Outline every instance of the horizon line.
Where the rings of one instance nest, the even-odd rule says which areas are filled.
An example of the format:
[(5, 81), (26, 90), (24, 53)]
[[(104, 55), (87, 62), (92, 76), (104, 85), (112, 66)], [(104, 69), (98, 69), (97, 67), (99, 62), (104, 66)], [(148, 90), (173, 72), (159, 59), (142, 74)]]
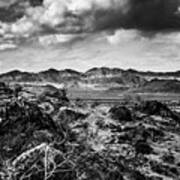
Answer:
[(82, 71), (76, 69), (70, 68), (64, 68), (60, 69), (52, 67), (36, 71), (30, 71), (16, 68), (11, 70), (5, 71), (7, 72), (0, 73), (0, 75), (2, 75), (17, 71), (17, 72), (24, 73), (31, 73), (36, 74), (41, 73), (47, 71), (53, 70), (58, 71), (60, 72), (69, 70), (74, 71), (78, 73), (82, 73), (82, 74), (94, 69), (101, 69), (106, 68), (111, 70), (116, 69), (124, 71), (133, 71), (141, 73), (157, 73), (155, 74), (162, 73), (160, 74), (169, 73), (176, 73), (180, 72), (180, 70), (168, 71), (160, 71), (146, 70), (142, 70), (133, 68), (129, 68), (125, 69), (127, 68), (114, 67), (102, 66), (100, 67), (96, 66), (94, 67), (86, 69), (88, 70)]

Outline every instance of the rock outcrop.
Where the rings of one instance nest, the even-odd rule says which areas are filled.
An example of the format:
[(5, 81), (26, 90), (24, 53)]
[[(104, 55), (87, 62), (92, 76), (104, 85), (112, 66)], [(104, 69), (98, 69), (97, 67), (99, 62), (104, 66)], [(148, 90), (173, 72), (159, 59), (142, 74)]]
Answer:
[(130, 110), (124, 106), (114, 106), (116, 107), (112, 107), (109, 111), (111, 118), (120, 121), (118, 122), (128, 121), (132, 121), (132, 116)]
[(0, 179), (3, 180), (45, 180), (43, 179), (55, 180), (151, 180), (179, 179), (180, 175), (179, 164), (180, 151), (179, 147), (180, 141), (180, 137), (179, 133), (180, 127), (177, 123), (176, 114), (165, 105), (156, 101), (150, 101), (144, 102), (139, 106), (129, 108), (125, 106), (106, 107), (100, 104), (94, 107), (87, 106), (86, 108), (74, 105), (69, 102), (64, 91), (48, 86), (39, 87), (38, 91), (34, 96), (34, 100), (29, 100), (22, 95), (23, 88), (17, 88), (13, 89), (2, 83), (0, 86), (3, 95), (5, 92), (4, 88), (11, 90), (11, 94), (10, 101), (3, 104), (0, 113)]

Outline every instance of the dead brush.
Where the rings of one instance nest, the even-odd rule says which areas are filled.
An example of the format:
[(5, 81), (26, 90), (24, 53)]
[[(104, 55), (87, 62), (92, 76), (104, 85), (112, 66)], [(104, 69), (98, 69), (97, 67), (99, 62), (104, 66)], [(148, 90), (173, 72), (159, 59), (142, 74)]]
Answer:
[(10, 161), (6, 161), (4, 164), (4, 167), (0, 174), (2, 179), (3, 180), (22, 180), (31, 179), (32, 176), (37, 175), (39, 179), (47, 180), (54, 176), (56, 174), (61, 172), (65, 172), (72, 171), (75, 165), (74, 164), (71, 160), (65, 157), (63, 153), (59, 150), (55, 149), (52, 145), (48, 145), (48, 144), (43, 143), (39, 145), (22, 153), (16, 158)]

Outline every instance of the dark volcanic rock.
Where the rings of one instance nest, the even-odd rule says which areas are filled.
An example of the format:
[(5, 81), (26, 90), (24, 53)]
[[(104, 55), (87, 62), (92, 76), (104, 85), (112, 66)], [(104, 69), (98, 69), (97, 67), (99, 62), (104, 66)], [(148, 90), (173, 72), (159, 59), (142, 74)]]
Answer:
[(124, 180), (124, 179), (120, 172), (118, 171), (113, 171), (109, 173), (106, 179), (107, 180)]
[(79, 119), (83, 119), (87, 117), (87, 115), (85, 114), (83, 114), (79, 112), (74, 111), (70, 109), (63, 109), (65, 110), (61, 110), (58, 114), (56, 118), (62, 122), (66, 123), (78, 120)]
[(146, 154), (150, 154), (154, 151), (153, 150), (150, 145), (146, 142), (143, 142), (139, 141), (135, 144), (135, 148), (137, 153)]
[(125, 121), (132, 121), (132, 118), (131, 113), (129, 109), (123, 106), (116, 106), (112, 108), (111, 108), (109, 112), (112, 119), (114, 119), (120, 121), (120, 122)]
[(134, 180), (147, 180), (149, 179), (145, 177), (147, 176), (145, 176), (138, 171), (135, 171), (131, 173), (131, 178), (129, 179)]
[[(77, 180), (77, 179), (90, 180), (162, 180), (161, 176), (179, 180), (180, 169), (177, 159), (179, 155), (179, 149), (178, 145), (179, 141), (179, 125), (173, 121), (175, 114), (167, 106), (155, 101), (151, 101), (143, 103), (138, 107), (130, 110), (124, 106), (116, 106), (110, 109), (109, 115), (106, 108), (87, 109), (73, 106), (69, 106), (65, 91), (49, 86), (31, 87), (35, 92), (34, 99), (29, 101), (29, 98), (23, 98), (22, 93), (23, 90), (17, 86), (12, 91), (12, 96), (7, 103), (2, 103), (3, 108), (0, 111), (0, 179), (5, 180), (22, 179), (37, 180), (45, 179), (56, 180), (60, 179), (65, 180)], [(4, 96), (6, 86), (2, 83), (0, 89)], [(152, 157), (147, 155), (155, 155), (159, 161), (155, 162)], [(136, 112), (143, 115), (138, 119), (135, 115)], [(50, 175), (47, 179), (45, 171)], [(28, 178), (22, 176), (26, 173)], [(158, 115), (159, 117), (151, 116), (152, 115)], [(164, 117), (172, 117), (170, 118), (162, 118)], [(8, 178), (12, 175), (13, 178)]]
[(42, 113), (41, 111), (36, 105), (29, 103), (24, 102), (23, 105), (18, 102), (12, 102), (6, 107), (6, 111), (0, 116), (3, 117), (4, 115), (4, 118), (0, 124), (0, 150), (1, 154), (0, 157), (4, 159), (9, 158), (16, 157), (16, 156), (29, 148), (39, 144), (40, 143), (47, 143), (51, 141), (56, 138), (62, 139), (64, 137), (63, 136), (62, 132), (58, 129), (56, 125), (50, 117)]
[(174, 154), (164, 154), (162, 158), (162, 159), (165, 163), (169, 163), (174, 164), (175, 163), (175, 159), (173, 155)]
[[(162, 131), (158, 128), (148, 127), (150, 128), (145, 127), (141, 126), (143, 127), (138, 127), (138, 128), (134, 130), (134, 134), (137, 134), (141, 140), (145, 141), (150, 140), (155, 142), (162, 139), (164, 136), (164, 132)], [(136, 137), (136, 135), (133, 136)]]
[(151, 161), (150, 164), (151, 164), (151, 168), (153, 171), (162, 175), (173, 177), (177, 177), (175, 176), (179, 175), (179, 171), (178, 168), (174, 167), (175, 166), (170, 166), (166, 164), (159, 164), (159, 163), (155, 161)]
[(69, 104), (69, 101), (66, 95), (66, 91), (62, 89), (58, 89), (52, 86), (48, 85), (49, 86), (45, 86), (42, 93), (39, 96), (39, 100), (41, 103), (44, 102), (48, 102), (52, 103), (55, 109), (61, 107), (61, 106), (65, 106)]
[(178, 119), (178, 116), (169, 109), (166, 105), (161, 103), (162, 102), (154, 101), (145, 101), (142, 105), (138, 107), (139, 110), (146, 114), (151, 115), (158, 115), (163, 117), (167, 117), (175, 119)]
[(29, 1), (32, 7), (33, 5), (34, 7), (37, 6), (41, 6), (43, 4), (43, 0), (29, 0)]

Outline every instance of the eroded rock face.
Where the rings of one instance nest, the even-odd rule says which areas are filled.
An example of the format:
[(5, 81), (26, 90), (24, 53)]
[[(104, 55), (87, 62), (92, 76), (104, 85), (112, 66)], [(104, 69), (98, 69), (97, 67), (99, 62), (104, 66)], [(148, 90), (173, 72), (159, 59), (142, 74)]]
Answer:
[(48, 176), (50, 180), (139, 180), (152, 180), (179, 179), (180, 175), (179, 164), (180, 151), (179, 146), (180, 142), (179, 127), (174, 121), (173, 112), (162, 104), (157, 102), (150, 102), (144, 103), (140, 109), (131, 108), (131, 112), (126, 106), (119, 106), (105, 108), (100, 105), (84, 110), (84, 108), (65, 105), (62, 99), (64, 96), (62, 92), (50, 87), (42, 92), (42, 96), (37, 95), (36, 99), (32, 102), (23, 99), (20, 94), (14, 95), (11, 102), (5, 104), (2, 111), (0, 111), (0, 179), (5, 180), (23, 179), (38, 180), (47, 179)]
[(56, 117), (57, 120), (62, 122), (65, 123), (69, 123), (75, 121), (77, 121), (79, 119), (84, 119), (88, 116), (87, 115), (73, 110), (71, 109), (66, 108), (62, 110), (59, 110), (59, 112)]
[(44, 112), (52, 116), (58, 113), (60, 108), (60, 107), (64, 106), (68, 106), (69, 105), (69, 101), (66, 95), (66, 94), (65, 90), (61, 89), (58, 89), (51, 86), (46, 86), (38, 96), (38, 102), (39, 100), (38, 106), (42, 108)]
[(63, 104), (64, 102), (64, 104), (69, 102), (68, 98), (67, 98), (65, 90), (61, 89), (58, 89), (54, 87), (49, 85), (50, 86), (47, 86), (43, 87), (42, 93), (39, 96), (39, 100), (42, 101), (50, 101), (54, 103), (55, 105), (55, 103), (59, 103)]
[[(34, 102), (28, 101), (23, 97), (19, 95), (22, 93), (15, 93), (15, 91), (12, 91), (13, 95), (10, 98), (8, 102), (1, 106), (0, 117), (1, 118), (0, 125), (0, 179), (5, 180), (21, 179), (21, 178), (33, 180), (34, 179), (40, 179), (40, 180), (45, 178), (44, 171), (46, 165), (47, 167), (47, 176), (52, 173), (53, 174), (54, 169), (58, 169), (57, 164), (63, 163), (63, 167), (66, 172), (55, 173), (51, 179), (58, 179), (64, 177), (64, 179), (72, 179), (76, 177), (76, 175), (74, 171), (69, 172), (69, 169), (72, 169), (72, 164), (67, 160), (63, 157), (62, 153), (67, 152), (66, 142), (67, 134), (70, 134), (70, 128), (68, 131), (59, 123), (57, 124), (53, 119), (50, 113), (45, 112), (43, 108), (39, 106), (40, 102), (37, 96)], [(60, 101), (63, 95), (56, 92), (52, 93), (45, 95), (45, 98), (52, 98), (51, 101), (53, 107), (57, 107), (57, 103), (65, 103)], [(56, 101), (53, 99), (54, 97), (60, 99)], [(47, 159), (48, 165), (45, 161), (46, 157)], [(18, 91), (23, 91), (22, 89)]]
[(8, 158), (16, 156), (25, 150), (38, 144), (44, 142), (50, 143), (53, 139), (58, 137), (58, 138), (62, 139), (63, 138), (62, 134), (58, 129), (56, 125), (51, 118), (42, 112), (36, 105), (29, 103), (23, 102), (23, 106), (18, 102), (13, 102), (8, 105), (7, 106), (5, 111), (4, 114), (0, 114), (3, 118), (2, 122), (0, 124), (0, 136), (1, 140), (0, 141), (0, 150), (2, 158)]

